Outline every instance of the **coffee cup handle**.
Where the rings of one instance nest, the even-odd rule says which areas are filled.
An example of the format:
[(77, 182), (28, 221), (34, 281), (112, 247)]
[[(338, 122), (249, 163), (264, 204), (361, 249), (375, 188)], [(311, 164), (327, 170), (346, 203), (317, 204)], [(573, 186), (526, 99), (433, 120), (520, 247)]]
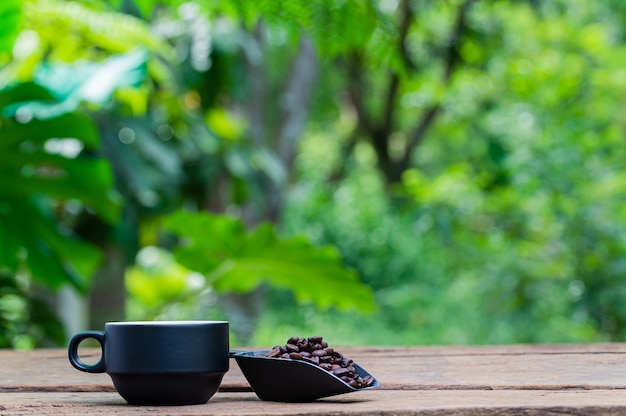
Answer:
[[(92, 373), (102, 373), (106, 371), (104, 351), (105, 335), (103, 331), (83, 331), (74, 335), (69, 342), (68, 351), (69, 360), (73, 367), (81, 371)], [(80, 358), (78, 354), (78, 348), (81, 342), (87, 339), (94, 339), (101, 345), (101, 357), (95, 364), (85, 364)]]

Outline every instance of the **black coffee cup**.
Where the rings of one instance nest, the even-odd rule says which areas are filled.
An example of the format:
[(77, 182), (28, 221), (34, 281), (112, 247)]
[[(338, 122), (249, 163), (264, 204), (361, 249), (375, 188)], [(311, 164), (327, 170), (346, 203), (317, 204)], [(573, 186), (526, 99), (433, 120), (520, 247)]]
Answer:
[[(86, 331), (78, 333), (71, 338), (68, 349), (69, 361), (78, 370), (93, 373), (106, 372), (111, 378), (117, 391), (129, 404), (142, 405), (181, 405), (206, 403), (216, 392), (229, 366), (229, 336), (228, 323), (224, 321), (152, 321), (148, 322), (106, 322), (104, 331)], [(91, 364), (84, 363), (78, 356), (78, 347), (85, 339), (94, 339), (101, 345), (102, 354), (98, 362)]]

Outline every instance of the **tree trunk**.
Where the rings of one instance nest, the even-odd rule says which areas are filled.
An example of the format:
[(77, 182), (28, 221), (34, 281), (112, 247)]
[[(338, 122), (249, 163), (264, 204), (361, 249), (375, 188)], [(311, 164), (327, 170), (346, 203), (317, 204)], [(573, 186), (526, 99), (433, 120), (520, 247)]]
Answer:
[[(278, 100), (279, 118), (270, 117), (267, 113), (270, 106), (267, 101), (272, 87), (267, 80), (264, 66), (265, 60), (262, 56), (253, 60), (247, 57), (246, 62), (247, 76), (250, 80), (250, 96), (247, 102), (245, 112), (248, 116), (251, 124), (250, 133), (253, 141), (258, 145), (272, 149), (279, 158), (288, 173), (292, 170), (299, 141), (307, 119), (309, 103), (317, 71), (317, 61), (313, 44), (307, 35), (303, 35), (300, 41), (300, 48), (285, 77), (285, 82)], [(231, 293), (223, 296), (220, 302), (225, 309), (232, 324), (232, 328), (240, 343), (246, 344), (251, 340), (261, 312), (266, 288), (261, 287), (251, 292), (244, 294)], [(265, 179), (264, 202), (252, 200), (242, 207), (242, 218), (248, 227), (253, 228), (265, 221), (276, 223), (281, 217), (284, 201), (284, 191), (289, 182), (277, 183)], [(255, 31), (255, 39), (259, 44), (257, 49), (262, 53), (264, 49), (261, 23)], [(271, 120), (276, 120), (277, 125), (266, 125)]]
[(67, 339), (77, 332), (88, 329), (89, 324), (88, 320), (89, 314), (88, 300), (80, 294), (72, 286), (65, 286), (60, 289), (56, 295), (56, 301), (55, 303), (57, 315), (63, 325)]
[(111, 244), (104, 248), (104, 259), (101, 266), (96, 272), (93, 277), (91, 295), (89, 301), (89, 326), (93, 329), (103, 329), (106, 322), (115, 321), (120, 321), (125, 319), (125, 302), (126, 296), (125, 285), (126, 255), (123, 249), (115, 245)]

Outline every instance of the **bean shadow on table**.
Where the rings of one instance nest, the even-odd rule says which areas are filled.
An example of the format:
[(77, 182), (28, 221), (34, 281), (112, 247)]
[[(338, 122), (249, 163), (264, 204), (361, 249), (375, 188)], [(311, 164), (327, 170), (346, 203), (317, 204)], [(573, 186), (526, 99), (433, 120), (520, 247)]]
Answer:
[(247, 402), (270, 403), (282, 403), (286, 405), (295, 405), (299, 406), (313, 404), (321, 404), (325, 403), (332, 404), (344, 404), (365, 403), (373, 401), (372, 399), (362, 398), (343, 398), (339, 396), (331, 398), (324, 398), (309, 402), (290, 402), (268, 401), (261, 400), (254, 395), (238, 397), (232, 397), (232, 395), (228, 397), (218, 397), (217, 395), (208, 402), (209, 404), (213, 401), (228, 402)]

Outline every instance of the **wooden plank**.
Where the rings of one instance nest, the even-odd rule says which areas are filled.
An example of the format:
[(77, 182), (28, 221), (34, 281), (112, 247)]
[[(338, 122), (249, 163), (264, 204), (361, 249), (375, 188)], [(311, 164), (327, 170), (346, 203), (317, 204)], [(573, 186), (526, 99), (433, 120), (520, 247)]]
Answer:
[[(542, 346), (441, 347), (359, 348), (342, 347), (340, 351), (357, 361), (380, 380), (383, 390), (500, 390), (522, 389), (531, 390), (585, 389), (616, 390), (626, 389), (626, 344), (592, 344), (588, 345)], [(53, 349), (24, 352), (0, 350), (1, 392), (37, 391), (66, 392), (114, 391), (110, 378), (105, 374), (89, 374), (78, 371), (70, 366), (65, 350)], [(230, 370), (225, 376), (221, 387), (221, 391), (236, 391), (249, 390), (249, 386), (235, 362), (231, 359)], [(86, 350), (92, 360), (97, 358), (100, 350)]]
[[(8, 350), (0, 351), (0, 369), (2, 376), (0, 383), (0, 392), (25, 392), (29, 391), (38, 392), (115, 392), (114, 387), (110, 378), (107, 374), (94, 374), (82, 372), (73, 368), (69, 362), (66, 351), (59, 349), (40, 349), (33, 351), (12, 351)], [(224, 380), (223, 389), (233, 391), (251, 391), (250, 386), (232, 358), (228, 374), (228, 381)], [(100, 355), (100, 349), (82, 349), (80, 357), (86, 361), (95, 362)]]
[(518, 355), (496, 354), (465, 355), (461, 354), (422, 356), (412, 356), (400, 357), (396, 355), (393, 359), (385, 359), (380, 356), (365, 360), (371, 363), (366, 368), (375, 375), (380, 374), (380, 381), (389, 389), (562, 389), (566, 388), (593, 389), (626, 389), (626, 354), (602, 353), (565, 353), (559, 354), (527, 353)]
[(415, 356), (434, 356), (443, 355), (447, 356), (456, 355), (504, 355), (553, 354), (558, 355), (566, 353), (571, 354), (594, 354), (598, 353), (609, 354), (626, 354), (626, 343), (594, 343), (592, 344), (527, 344), (497, 345), (441, 346), (437, 345), (429, 346), (383, 347), (385, 346), (371, 347), (338, 347), (337, 349), (341, 351), (346, 350), (362, 355), (374, 354), (377, 355), (381, 353), (392, 356), (402, 356), (406, 355)]
[(136, 415), (143, 414), (164, 415), (169, 414), (196, 416), (209, 415), (264, 416), (298, 415), (305, 416), (383, 415), (405, 416), (422, 415), (435, 416), (452, 414), (468, 416), (537, 415), (626, 415), (626, 394), (612, 390), (538, 391), (529, 390), (507, 391), (456, 390), (401, 391), (370, 390), (320, 400), (312, 403), (294, 404), (259, 401), (253, 393), (217, 393), (207, 404), (181, 407), (145, 407), (129, 406), (115, 393), (0, 393), (0, 416), (29, 415), (122, 415)]
[[(105, 374), (89, 374), (75, 370), (70, 364), (65, 350), (57, 349), (41, 349), (33, 351), (0, 351), (0, 368), (2, 372), (2, 380), (0, 384), (0, 392), (15, 391), (115, 391), (109, 377)], [(99, 350), (89, 350), (84, 359), (87, 360), (99, 355)]]

